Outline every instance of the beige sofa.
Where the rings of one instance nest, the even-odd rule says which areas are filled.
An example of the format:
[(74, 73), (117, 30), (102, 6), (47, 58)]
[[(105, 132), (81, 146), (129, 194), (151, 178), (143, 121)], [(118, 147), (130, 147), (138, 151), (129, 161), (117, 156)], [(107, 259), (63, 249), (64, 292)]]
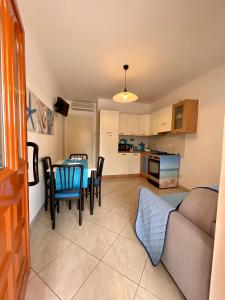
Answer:
[(166, 241), (162, 261), (165, 266), (180, 289), (187, 300), (208, 300), (209, 296), (209, 291), (212, 261), (216, 215), (218, 194), (215, 192), (208, 189), (198, 188), (191, 191), (182, 203), (177, 211), (172, 213), (170, 216), (167, 232)]

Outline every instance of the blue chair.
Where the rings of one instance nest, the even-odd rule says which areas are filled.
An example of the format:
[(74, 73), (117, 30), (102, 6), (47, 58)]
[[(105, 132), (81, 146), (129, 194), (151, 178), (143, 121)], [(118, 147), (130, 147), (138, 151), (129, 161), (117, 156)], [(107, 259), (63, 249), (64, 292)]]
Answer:
[(43, 172), (44, 177), (45, 191), (45, 211), (49, 210), (48, 209), (48, 202), (49, 198), (51, 201), (50, 188), (50, 172), (48, 171), (51, 167), (52, 163), (51, 162), (51, 158), (48, 156), (42, 158)]
[[(101, 187), (102, 177), (104, 162), (105, 158), (100, 156), (99, 158), (98, 156), (97, 168), (96, 175), (94, 179), (93, 185), (94, 191), (94, 195), (96, 195), (96, 198), (99, 198), (99, 206), (101, 206)], [(91, 188), (90, 185), (90, 178), (89, 180), (89, 186), (87, 190), (86, 191), (86, 198), (88, 195), (88, 190), (89, 188), (89, 193)]]
[(65, 165), (53, 165), (51, 168), (50, 177), (50, 181), (52, 200), (52, 229), (55, 229), (55, 211), (56, 207), (60, 200), (69, 200), (69, 209), (71, 209), (71, 200), (75, 199), (78, 201), (77, 206), (79, 209), (79, 225), (83, 224), (82, 223), (82, 219), (83, 197), (82, 182), (83, 184), (83, 166), (79, 164), (73, 165), (69, 165), (63, 164)]

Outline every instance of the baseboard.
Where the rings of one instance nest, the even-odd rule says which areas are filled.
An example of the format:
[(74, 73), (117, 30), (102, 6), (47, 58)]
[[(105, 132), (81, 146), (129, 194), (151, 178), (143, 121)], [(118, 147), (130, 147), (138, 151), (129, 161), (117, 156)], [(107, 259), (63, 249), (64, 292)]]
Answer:
[(106, 175), (102, 177), (104, 181), (104, 179), (113, 179), (126, 178), (130, 178), (141, 177), (141, 174), (125, 174), (123, 175)]
[(43, 202), (43, 204), (40, 208), (38, 212), (30, 224), (30, 228), (32, 228), (33, 224), (36, 222), (40, 215), (42, 210), (43, 210), (44, 204)]

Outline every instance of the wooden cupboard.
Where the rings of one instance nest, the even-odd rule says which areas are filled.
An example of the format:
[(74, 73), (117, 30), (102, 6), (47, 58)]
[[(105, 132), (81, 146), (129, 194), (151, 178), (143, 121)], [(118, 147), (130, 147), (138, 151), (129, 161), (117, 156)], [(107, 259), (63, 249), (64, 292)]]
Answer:
[(101, 157), (102, 155), (105, 159), (103, 171), (103, 175), (116, 175), (118, 172), (117, 168), (118, 166), (118, 134), (104, 133), (100, 135), (100, 147), (99, 151)]
[(146, 115), (138, 115), (138, 135), (141, 136), (149, 136), (150, 126), (150, 118), (149, 114), (144, 114)]
[(119, 116), (119, 135), (127, 135), (128, 127), (128, 115), (126, 114), (120, 113)]
[(158, 120), (159, 120), (158, 116), (158, 112), (157, 112), (150, 114), (150, 126), (149, 135), (157, 135), (158, 133), (158, 127), (159, 129)]
[(138, 115), (134, 115), (131, 114), (126, 116), (128, 117), (127, 125), (128, 123), (127, 128), (127, 135), (134, 135), (132, 136), (138, 135)]
[(199, 101), (197, 100), (186, 99), (173, 105), (172, 112), (172, 132), (175, 133), (195, 133), (197, 132), (197, 128), (198, 110)]
[(157, 112), (158, 114), (158, 125), (157, 132), (159, 133), (163, 132), (167, 132), (171, 131), (172, 125), (172, 105), (170, 106), (165, 108)]
[(119, 153), (118, 156), (118, 175), (140, 174), (140, 153)]
[(106, 110), (100, 110), (100, 133), (105, 134), (103, 133), (112, 134), (117, 134), (118, 136), (119, 130), (119, 113), (118, 111)]

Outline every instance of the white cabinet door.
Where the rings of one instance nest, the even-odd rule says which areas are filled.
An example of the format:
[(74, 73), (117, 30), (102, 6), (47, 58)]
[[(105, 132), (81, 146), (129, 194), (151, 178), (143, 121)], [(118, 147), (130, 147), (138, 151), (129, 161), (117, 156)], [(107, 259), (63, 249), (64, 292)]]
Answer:
[(127, 115), (128, 117), (128, 123), (127, 134), (130, 135), (138, 135), (138, 115)]
[(118, 156), (118, 174), (123, 175), (129, 174), (130, 158), (130, 154), (128, 153), (119, 153)]
[(163, 109), (158, 112), (159, 115), (158, 120), (159, 123), (158, 132), (166, 132), (171, 131), (172, 121), (172, 106), (170, 106)]
[(138, 118), (138, 135), (143, 136), (148, 136), (149, 134), (150, 127), (149, 129), (150, 123), (150, 119), (149, 114), (145, 115), (139, 115)]
[(125, 114), (120, 113), (119, 116), (119, 135), (127, 135), (128, 120), (128, 116), (129, 115)]
[(153, 113), (150, 116), (150, 135), (156, 135), (158, 133), (159, 127), (159, 113), (157, 112)]
[(103, 175), (116, 175), (118, 172), (117, 167), (118, 169), (118, 135), (116, 134), (100, 134), (100, 147), (99, 151), (100, 155), (104, 157), (105, 158), (103, 171)]
[(119, 130), (119, 113), (118, 111), (104, 110), (100, 110), (100, 133), (114, 134), (118, 134)]
[(129, 173), (130, 174), (139, 174), (140, 172), (140, 153), (133, 153), (131, 154), (130, 152), (129, 156), (130, 156), (129, 162), (130, 160)]

